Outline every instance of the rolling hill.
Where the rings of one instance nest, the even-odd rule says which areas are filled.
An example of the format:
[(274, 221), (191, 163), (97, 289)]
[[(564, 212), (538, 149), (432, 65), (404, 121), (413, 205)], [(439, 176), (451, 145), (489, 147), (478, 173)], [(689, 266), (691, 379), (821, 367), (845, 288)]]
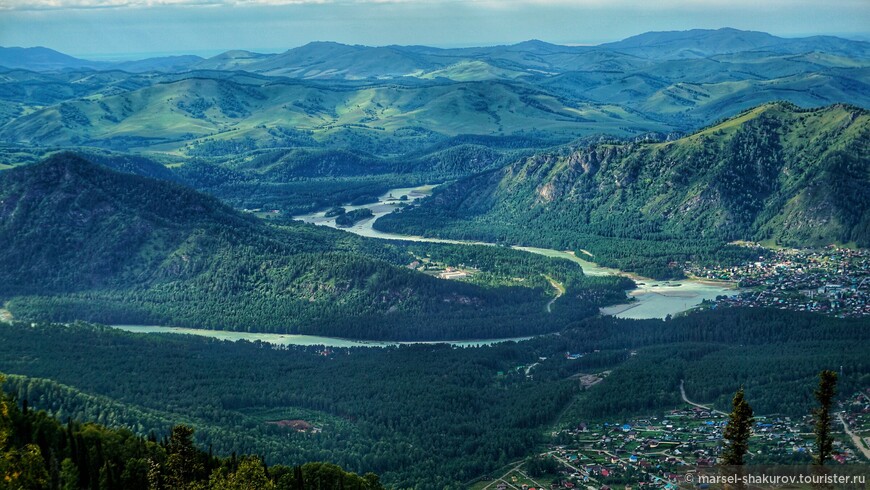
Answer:
[(7, 122), (0, 130), (0, 140), (13, 144), (68, 146), (84, 145), (126, 149), (173, 151), (209, 148), (208, 153), (232, 153), (264, 147), (295, 145), (292, 140), (306, 136), (326, 145), (357, 148), (384, 154), (405, 153), (402, 142), (423, 138), (426, 145), (433, 142), (431, 134), (441, 139), (466, 133), (503, 136), (542, 135), (564, 142), (584, 134), (605, 132), (625, 135), (662, 127), (640, 115), (612, 105), (591, 104), (561, 97), (533, 87), (500, 81), (483, 82), (345, 85), (289, 82), (271, 79), (212, 76), (197, 72), (178, 80), (162, 82), (116, 95), (96, 94), (41, 108)]
[(610, 49), (650, 59), (672, 59), (703, 58), (715, 55), (743, 52), (756, 52), (760, 51), (782, 54), (792, 54), (813, 51), (822, 51), (866, 58), (870, 55), (870, 43), (855, 41), (829, 36), (817, 36), (802, 38), (784, 38), (757, 31), (746, 31), (730, 28), (722, 28), (717, 30), (697, 29), (678, 31), (650, 32), (630, 37), (621, 41), (603, 44), (601, 48)]
[(28, 48), (0, 47), (0, 66), (38, 71), (57, 71), (82, 68), (99, 69), (118, 69), (130, 71), (240, 70), (298, 78), (360, 79), (373, 78), (417, 77), (458, 63), (480, 61), (499, 68), (524, 72), (529, 75), (553, 73), (590, 68), (601, 61), (603, 53), (612, 60), (608, 66), (624, 68), (650, 64), (657, 61), (706, 58), (717, 55), (745, 52), (765, 52), (783, 55), (819, 51), (841, 56), (867, 59), (870, 55), (870, 43), (829, 36), (817, 36), (802, 38), (783, 38), (761, 32), (723, 28), (643, 33), (620, 41), (593, 46), (566, 46), (531, 40), (511, 45), (448, 49), (423, 46), (378, 46), (350, 45), (333, 42), (313, 42), (275, 54), (256, 53), (242, 50), (233, 50), (205, 59), (193, 55), (156, 57), (133, 61), (112, 62), (83, 60), (43, 47)]
[(85, 69), (90, 70), (119, 70), (133, 73), (152, 72), (170, 72), (187, 71), (191, 67), (204, 59), (194, 55), (181, 55), (154, 57), (139, 60), (119, 61), (94, 61), (77, 58), (48, 48), (42, 47), (23, 48), (19, 47), (0, 47), (0, 67), (40, 72), (61, 72)]
[[(721, 29), (648, 33), (601, 46), (561, 46), (535, 40), (508, 46), (449, 49), (414, 46), (371, 47), (318, 41), (276, 55), (234, 50), (208, 59), (172, 57), (92, 65), (49, 50), (24, 51), (5, 48), (8, 69), (0, 72), (0, 142), (13, 145), (94, 146), (124, 151), (220, 156), (279, 147), (321, 147), (359, 150), (382, 156), (404, 155), (455, 136), (467, 134), (533, 137), (560, 144), (589, 134), (635, 136), (650, 132), (688, 132), (766, 102), (785, 100), (804, 107), (818, 107), (842, 102), (870, 108), (870, 43), (829, 37), (785, 39), (758, 32)], [(27, 72), (29, 58), (39, 71), (43, 59), (63, 65), (63, 71)]]
[(34, 71), (58, 71), (66, 69), (95, 68), (106, 67), (103, 63), (79, 59), (42, 46), (25, 48), (21, 47), (0, 47), (0, 66), (8, 68), (22, 68)]

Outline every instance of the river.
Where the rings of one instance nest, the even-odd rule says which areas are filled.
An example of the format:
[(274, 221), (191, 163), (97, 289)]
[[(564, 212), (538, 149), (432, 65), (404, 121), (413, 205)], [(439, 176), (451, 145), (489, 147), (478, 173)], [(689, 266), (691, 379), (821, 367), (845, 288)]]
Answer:
[[(577, 256), (572, 251), (562, 251), (543, 248), (513, 246), (517, 250), (570, 260), (578, 263), (583, 269), (585, 274), (592, 276), (617, 274), (631, 277), (638, 285), (637, 289), (627, 291), (627, 295), (634, 300), (629, 303), (603, 308), (601, 313), (615, 316), (619, 318), (640, 319), (662, 318), (688, 310), (699, 304), (704, 300), (712, 300), (721, 295), (733, 295), (737, 292), (733, 285), (726, 283), (718, 283), (688, 279), (676, 281), (657, 281), (615, 269), (599, 266), (594, 263)], [(365, 237), (392, 240), (496, 246), (491, 243), (433, 238), (381, 232), (372, 228), (373, 223), (380, 217), (392, 212), (401, 202), (410, 202), (430, 195), (435, 185), (393, 189), (382, 195), (376, 203), (354, 206), (344, 206), (347, 211), (368, 207), (373, 213), (373, 217), (359, 222), (351, 227), (336, 227), (335, 218), (325, 218), (325, 211), (296, 216), (293, 218), (312, 224), (337, 228)], [(407, 196), (407, 200), (399, 200), (403, 196)]]
[(275, 345), (321, 346), (330, 347), (385, 347), (415, 344), (434, 344), (443, 343), (461, 347), (473, 347), (489, 345), (510, 341), (520, 341), (533, 338), (529, 336), (522, 337), (482, 340), (441, 341), (374, 341), (356, 340), (308, 335), (239, 332), (189, 328), (158, 326), (132, 325), (112, 325), (113, 328), (135, 333), (166, 333), (204, 336), (222, 340), (237, 341), (241, 340), (266, 342)]
[[(717, 296), (736, 294), (734, 288), (727, 284), (719, 284), (695, 280), (657, 281), (610, 268), (603, 267), (577, 256), (572, 251), (562, 251), (543, 248), (514, 246), (517, 250), (570, 260), (579, 264), (586, 275), (623, 275), (633, 278), (638, 285), (637, 289), (625, 292), (634, 300), (625, 304), (602, 308), (602, 313), (622, 318), (639, 319), (661, 318), (687, 310), (699, 304), (705, 299), (713, 299)], [(497, 246), (491, 243), (433, 238), (386, 233), (375, 230), (372, 225), (377, 218), (392, 212), (401, 202), (410, 202), (430, 195), (435, 185), (392, 189), (380, 197), (376, 203), (343, 207), (348, 211), (363, 208), (372, 209), (373, 217), (357, 223), (351, 227), (336, 227), (335, 218), (325, 218), (325, 211), (296, 216), (295, 219), (321, 226), (337, 228), (362, 236), (379, 239), (492, 246)], [(198, 335), (225, 340), (263, 341), (276, 345), (322, 345), (328, 347), (385, 347), (406, 344), (429, 344), (434, 342), (367, 341), (304, 335), (238, 332), (161, 326), (113, 325), (114, 328), (137, 333), (168, 333)], [(462, 347), (488, 345), (501, 342), (525, 340), (532, 337), (519, 337), (498, 339), (449, 341), (443, 343)]]

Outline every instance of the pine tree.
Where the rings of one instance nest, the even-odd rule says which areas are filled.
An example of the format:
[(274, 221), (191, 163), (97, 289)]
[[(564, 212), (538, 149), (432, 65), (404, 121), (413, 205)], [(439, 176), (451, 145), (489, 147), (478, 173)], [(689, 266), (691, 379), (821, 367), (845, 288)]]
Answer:
[(194, 432), (192, 428), (182, 425), (176, 425), (172, 430), (167, 447), (167, 459), (166, 463), (167, 473), (167, 484), (172, 488), (178, 489), (186, 488), (205, 472), (204, 467), (198, 459), (197, 451), (193, 443), (192, 437)]
[(741, 387), (736, 393), (732, 401), (732, 411), (729, 416), (729, 420), (723, 434), (724, 438), (728, 443), (724, 449), (721, 458), (723, 465), (738, 466), (744, 464), (744, 457), (748, 450), (748, 445), (751, 434), (754, 421), (752, 408), (744, 398), (744, 391)]
[(831, 433), (831, 417), (830, 410), (833, 399), (836, 393), (837, 373), (829, 370), (825, 370), (819, 373), (819, 385), (815, 392), (815, 396), (820, 405), (814, 412), (816, 443), (815, 441), (816, 453), (813, 458), (816, 465), (824, 465), (826, 461), (830, 459), (832, 448), (833, 439)]

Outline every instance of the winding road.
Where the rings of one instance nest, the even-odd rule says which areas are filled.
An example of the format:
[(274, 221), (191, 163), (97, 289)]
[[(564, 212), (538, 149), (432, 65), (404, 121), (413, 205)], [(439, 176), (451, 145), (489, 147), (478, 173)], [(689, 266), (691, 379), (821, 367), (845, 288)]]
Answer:
[(546, 308), (548, 313), (552, 313), (552, 307), (553, 303), (561, 297), (565, 292), (565, 287), (559, 283), (549, 276), (545, 275), (544, 276), (550, 283), (555, 290), (557, 294), (547, 303)]
[(687, 398), (684, 386), (684, 380), (681, 380), (680, 385), (680, 389), (682, 400), (686, 403), (696, 407), (726, 416), (730, 415), (729, 414), (691, 401)]

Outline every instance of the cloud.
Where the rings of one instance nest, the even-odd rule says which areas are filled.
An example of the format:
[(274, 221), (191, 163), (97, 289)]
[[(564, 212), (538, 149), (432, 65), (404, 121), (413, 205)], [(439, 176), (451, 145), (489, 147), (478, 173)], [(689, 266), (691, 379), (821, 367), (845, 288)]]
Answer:
[[(763, 2), (756, 0), (658, 0), (652, 1), (646, 0), (459, 0), (455, 2), (500, 9), (525, 6), (581, 8), (597, 8), (643, 10), (685, 9), (699, 9), (715, 7), (727, 7), (733, 9), (757, 8), (761, 4), (783, 8), (796, 8), (804, 6), (818, 6), (817, 0), (767, 0)], [(826, 5), (829, 8), (867, 6), (866, 0), (829, 0)], [(445, 2), (451, 0), (439, 0)]]
[(337, 3), (333, 0), (0, 0), (0, 10), (47, 10), (135, 8), (169, 7), (176, 6), (228, 6), (261, 5), (289, 5)]
[[(646, 10), (697, 9), (712, 7), (735, 9), (747, 8), (754, 9), (759, 7), (759, 0), (659, 0), (651, 2), (647, 0), (0, 0), (0, 10), (49, 10), (82, 9), (146, 8), (181, 6), (209, 6), (213, 7), (226, 6), (275, 6), (298, 5), (339, 4), (384, 4), (451, 5), (499, 10), (528, 7), (556, 7), (576, 9), (594, 8)], [(794, 8), (814, 5), (816, 0), (768, 0), (762, 3), (767, 7)], [(866, 6), (866, 0), (831, 0), (828, 4), (828, 8), (844, 8)]]
[(180, 5), (205, 5), (223, 3), (212, 0), (0, 0), (0, 10), (52, 10), (75, 9), (105, 9), (131, 7), (146, 7)]

